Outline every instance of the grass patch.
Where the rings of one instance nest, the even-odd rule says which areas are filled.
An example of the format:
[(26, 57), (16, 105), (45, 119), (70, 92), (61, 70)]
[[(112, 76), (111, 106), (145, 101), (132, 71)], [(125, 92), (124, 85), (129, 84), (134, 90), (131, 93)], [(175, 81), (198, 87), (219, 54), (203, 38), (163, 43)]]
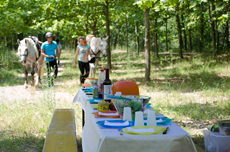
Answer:
[[(138, 53), (131, 53), (127, 54), (125, 50), (117, 50), (112, 52), (112, 68), (110, 76), (113, 83), (122, 80), (131, 80), (136, 82), (139, 86), (140, 94), (144, 95), (151, 96), (151, 101), (152, 106), (163, 114), (171, 119), (190, 134), (194, 142), (204, 149), (203, 135), (202, 130), (206, 129), (207, 125), (219, 120), (226, 119), (230, 119), (230, 71), (229, 67), (228, 56), (224, 55), (214, 58), (206, 56), (197, 55), (192, 57), (187, 55), (182, 61), (178, 56), (168, 55), (160, 55), (160, 58), (151, 57), (151, 81), (146, 83), (144, 78), (145, 70), (145, 57), (143, 52)], [(72, 66), (74, 58), (75, 52), (69, 49), (64, 49), (61, 58), (61, 65), (59, 68), (59, 73), (53, 88), (48, 89), (45, 84), (43, 88), (29, 90), (31, 98), (26, 97), (22, 98), (7, 99), (6, 95), (1, 93), (0, 104), (0, 151), (41, 151), (44, 143), (45, 136), (55, 108), (72, 108), (75, 110), (76, 130), (78, 139), (78, 148), (81, 149), (81, 134), (82, 130), (81, 108), (79, 104), (72, 104), (73, 98), (80, 87), (79, 82), (80, 70)], [(24, 84), (24, 78), (17, 77), (19, 73), (23, 73), (22, 67), (18, 61), (17, 64), (9, 65), (11, 63), (1, 58), (0, 66), (5, 67), (9, 63), (7, 68), (0, 68), (0, 87), (16, 87)], [(106, 59), (102, 58), (99, 64), (97, 72), (107, 64)], [(7, 52), (13, 56), (14, 52)]]

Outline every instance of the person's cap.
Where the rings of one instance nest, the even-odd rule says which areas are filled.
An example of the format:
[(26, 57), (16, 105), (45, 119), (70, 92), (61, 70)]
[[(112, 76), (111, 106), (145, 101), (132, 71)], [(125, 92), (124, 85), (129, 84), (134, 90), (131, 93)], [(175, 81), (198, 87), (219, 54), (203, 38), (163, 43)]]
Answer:
[(47, 32), (45, 36), (46, 38), (51, 37), (53, 37), (53, 34), (51, 32)]

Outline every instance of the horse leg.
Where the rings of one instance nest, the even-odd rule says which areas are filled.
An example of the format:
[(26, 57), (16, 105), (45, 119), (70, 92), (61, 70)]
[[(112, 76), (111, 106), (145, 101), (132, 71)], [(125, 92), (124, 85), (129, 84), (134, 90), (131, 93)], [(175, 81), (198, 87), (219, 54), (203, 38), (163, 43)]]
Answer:
[(27, 65), (22, 66), (24, 67), (25, 79), (24, 87), (25, 89), (28, 88), (28, 81), (27, 77), (28, 77)]
[(90, 74), (89, 72), (90, 78), (92, 78), (92, 66), (94, 66), (93, 63), (90, 63)]
[(42, 84), (41, 81), (41, 79), (44, 73), (45, 72), (41, 70), (44, 70), (43, 64), (44, 60), (44, 57), (42, 56), (40, 56), (37, 62), (37, 76), (35, 85), (37, 86), (38, 84)]
[(94, 74), (95, 64), (94, 63), (90, 63), (90, 77), (93, 78), (94, 78)]
[(31, 77), (32, 75), (31, 86), (35, 85), (34, 84), (34, 80), (35, 68), (35, 63), (32, 63), (31, 68)]
[(95, 75), (96, 74), (96, 70), (99, 60), (97, 59), (96, 58), (94, 67), (93, 71), (93, 75)]

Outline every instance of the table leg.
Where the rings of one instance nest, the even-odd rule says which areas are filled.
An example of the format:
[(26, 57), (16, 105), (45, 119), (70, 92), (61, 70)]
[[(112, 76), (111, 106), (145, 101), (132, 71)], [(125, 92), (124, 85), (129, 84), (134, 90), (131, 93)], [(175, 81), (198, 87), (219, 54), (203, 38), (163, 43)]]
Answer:
[(82, 110), (82, 129), (84, 127), (85, 121), (85, 113), (83, 109)]

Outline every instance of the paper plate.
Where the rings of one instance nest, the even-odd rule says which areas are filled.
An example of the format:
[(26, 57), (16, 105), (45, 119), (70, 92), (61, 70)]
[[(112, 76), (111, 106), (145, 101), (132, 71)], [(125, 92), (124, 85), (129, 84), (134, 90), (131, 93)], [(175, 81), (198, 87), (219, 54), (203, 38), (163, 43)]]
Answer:
[(137, 133), (139, 132), (128, 131), (128, 128), (124, 128), (122, 129), (124, 133), (128, 134), (137, 135), (151, 135), (162, 134), (165, 130), (167, 128), (156, 126), (134, 126), (130, 128), (137, 129), (148, 129), (150, 128), (154, 129), (154, 132), (141, 132)]
[[(127, 127), (134, 126), (134, 123), (131, 121), (129, 121), (129, 124), (125, 126), (121, 125), (123, 126), (119, 126), (115, 125), (117, 126), (109, 125), (105, 125), (105, 123), (104, 125), (105, 121), (98, 121), (97, 123), (100, 127), (107, 128), (123, 128)], [(108, 122), (113, 123), (123, 123), (126, 121), (124, 120), (107, 120)]]
[[(103, 111), (101, 112), (105, 115), (100, 115), (99, 112), (94, 112), (92, 113), (96, 116), (94, 117), (109, 117), (116, 118), (120, 118), (120, 117), (119, 113), (118, 115), (109, 115), (109, 114), (113, 113), (117, 113), (117, 111)], [(106, 115), (107, 113), (108, 115)]]

